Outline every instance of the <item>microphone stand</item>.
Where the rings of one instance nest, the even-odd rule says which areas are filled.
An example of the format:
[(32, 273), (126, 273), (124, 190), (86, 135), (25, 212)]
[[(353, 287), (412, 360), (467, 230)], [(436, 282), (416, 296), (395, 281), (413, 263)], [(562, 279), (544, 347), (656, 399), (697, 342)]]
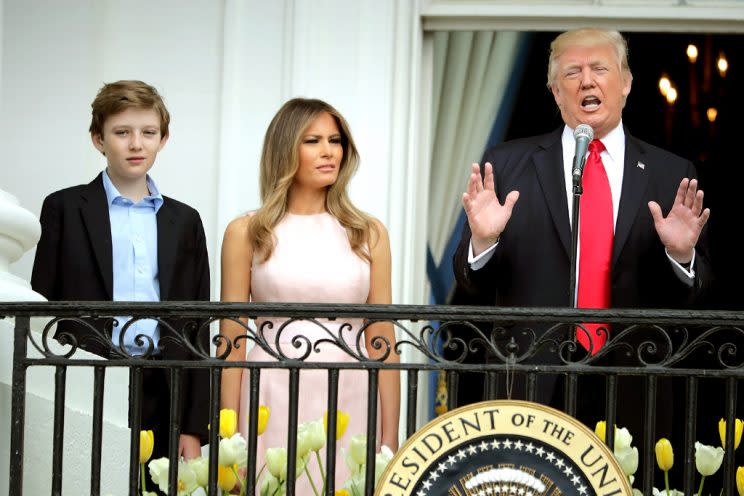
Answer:
[[(572, 172), (573, 182), (573, 192), (571, 237), (570, 267), (569, 288), (569, 308), (577, 308), (576, 288), (577, 282), (577, 263), (579, 232), (580, 202), (581, 196), (583, 192), (582, 181), (582, 176), (586, 158), (583, 157), (578, 168), (574, 168)], [(564, 401), (567, 408), (566, 413), (575, 417), (577, 412), (575, 399), (577, 398), (578, 384), (576, 375), (566, 377), (566, 386), (564, 390)], [(571, 338), (574, 344), (577, 345), (576, 327), (572, 327)], [(573, 402), (569, 401), (570, 398), (574, 398)], [(572, 354), (569, 351), (569, 359)], [(574, 165), (576, 162), (576, 158), (574, 158)]]
[(582, 181), (583, 167), (586, 159), (584, 157), (577, 172), (574, 168), (573, 179), (573, 196), (571, 237), (570, 266), (569, 293), (569, 308), (577, 308), (576, 303), (577, 266), (578, 244), (579, 228), (580, 206), (580, 199), (583, 192)]

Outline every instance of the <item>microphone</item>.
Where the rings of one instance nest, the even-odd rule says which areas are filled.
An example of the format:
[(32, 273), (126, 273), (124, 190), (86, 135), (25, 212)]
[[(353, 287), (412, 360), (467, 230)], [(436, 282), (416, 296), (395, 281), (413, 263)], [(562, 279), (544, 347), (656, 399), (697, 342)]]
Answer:
[(572, 173), (574, 182), (577, 183), (581, 180), (586, 159), (586, 153), (589, 145), (593, 139), (594, 135), (592, 127), (586, 124), (580, 124), (574, 129), (575, 147), (575, 153), (573, 163), (573, 169)]

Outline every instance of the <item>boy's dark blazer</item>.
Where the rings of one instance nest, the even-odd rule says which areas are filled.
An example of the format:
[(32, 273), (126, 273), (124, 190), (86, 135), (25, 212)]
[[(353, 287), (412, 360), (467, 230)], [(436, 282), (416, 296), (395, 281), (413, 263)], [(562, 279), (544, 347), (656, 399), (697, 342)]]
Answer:
[[(44, 200), (40, 217), (42, 232), (36, 251), (31, 282), (33, 289), (52, 301), (113, 301), (113, 277), (112, 244), (108, 205), (101, 173), (91, 183), (61, 190), (51, 194)], [(158, 275), (161, 301), (177, 301), (210, 300), (209, 262), (203, 225), (197, 210), (166, 196), (157, 214)], [(182, 433), (194, 434), (206, 439), (209, 398), (208, 375), (195, 369), (184, 369), (182, 375)], [(80, 324), (60, 323), (57, 330), (57, 336), (64, 332), (74, 335), (80, 347), (98, 355), (109, 356), (110, 349), (90, 339), (91, 331)], [(164, 338), (170, 332), (167, 326), (161, 326), (162, 355), (164, 359), (175, 360), (190, 359), (190, 352)], [(207, 331), (203, 328), (198, 336), (205, 350), (209, 349)], [(103, 322), (89, 321), (98, 328), (111, 335), (110, 324), (104, 327)], [(183, 321), (169, 321), (177, 330), (183, 327)]]

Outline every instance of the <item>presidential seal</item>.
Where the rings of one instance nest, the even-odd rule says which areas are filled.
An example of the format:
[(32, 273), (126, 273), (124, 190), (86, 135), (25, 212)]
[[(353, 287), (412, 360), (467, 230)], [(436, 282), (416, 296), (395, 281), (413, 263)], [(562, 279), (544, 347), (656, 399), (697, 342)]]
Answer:
[(627, 479), (608, 447), (589, 429), (574, 418), (547, 406), (523, 401), (499, 400), (469, 405), (452, 411), (432, 421), (411, 437), (397, 453), (380, 479), (375, 494), (381, 496), (555, 496), (565, 495), (630, 496), (632, 492)]

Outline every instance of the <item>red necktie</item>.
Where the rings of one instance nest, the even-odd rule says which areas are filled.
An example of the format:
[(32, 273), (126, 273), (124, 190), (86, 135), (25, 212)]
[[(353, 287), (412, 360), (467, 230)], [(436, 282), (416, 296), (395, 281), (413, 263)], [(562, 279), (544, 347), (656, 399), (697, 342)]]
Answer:
[[(611, 191), (605, 168), (599, 155), (606, 148), (598, 139), (589, 144), (589, 153), (585, 166), (582, 180), (583, 192), (580, 203), (580, 251), (577, 304), (578, 308), (608, 308), (610, 303), (610, 271), (614, 230), (613, 207)], [(597, 329), (601, 327), (609, 331), (609, 324), (587, 323), (583, 324), (590, 336), (588, 336), (581, 329), (577, 329), (577, 340), (587, 350), (592, 349), (592, 354), (596, 353), (605, 342), (607, 337), (604, 333), (597, 333)]]

